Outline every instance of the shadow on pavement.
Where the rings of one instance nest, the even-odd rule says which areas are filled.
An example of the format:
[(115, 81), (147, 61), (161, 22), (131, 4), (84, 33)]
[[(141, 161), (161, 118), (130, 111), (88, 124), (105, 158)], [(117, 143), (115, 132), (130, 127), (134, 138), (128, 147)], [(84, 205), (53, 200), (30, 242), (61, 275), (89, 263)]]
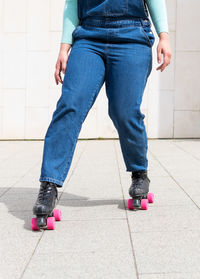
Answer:
[[(6, 187), (7, 188), (1, 188), (0, 203), (6, 206), (9, 214), (11, 214), (15, 217), (24, 221), (24, 228), (31, 231), (31, 217), (35, 217), (32, 212), (32, 209), (37, 197), (38, 193), (38, 188), (12, 188)], [(59, 191), (59, 200), (57, 204), (58, 207), (61, 206), (81, 208), (86, 207), (92, 207), (108, 205), (118, 205), (118, 209), (125, 210), (124, 203), (123, 199), (91, 199), (88, 197), (76, 195), (69, 193)]]

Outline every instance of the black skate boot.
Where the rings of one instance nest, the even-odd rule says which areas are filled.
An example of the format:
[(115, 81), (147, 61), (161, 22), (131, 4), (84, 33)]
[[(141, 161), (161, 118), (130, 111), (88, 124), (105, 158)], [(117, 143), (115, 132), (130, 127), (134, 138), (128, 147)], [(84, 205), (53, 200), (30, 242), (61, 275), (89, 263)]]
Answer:
[(129, 190), (129, 195), (133, 198), (128, 200), (128, 208), (131, 209), (140, 208), (146, 210), (148, 209), (148, 203), (153, 203), (154, 199), (154, 194), (152, 193), (147, 193), (149, 192), (149, 188), (150, 180), (147, 175), (147, 171), (146, 170), (142, 170), (140, 171), (136, 171), (132, 172), (131, 179), (132, 177), (132, 183)]
[(33, 214), (36, 215), (36, 218), (32, 218), (32, 220), (31, 224), (32, 230), (46, 229), (51, 229), (51, 230), (55, 229), (55, 221), (60, 221), (61, 219), (61, 211), (58, 209), (54, 209), (55, 206), (58, 199), (58, 195), (57, 186), (55, 183), (44, 181), (42, 181), (40, 187), (39, 193), (36, 201), (33, 207)]

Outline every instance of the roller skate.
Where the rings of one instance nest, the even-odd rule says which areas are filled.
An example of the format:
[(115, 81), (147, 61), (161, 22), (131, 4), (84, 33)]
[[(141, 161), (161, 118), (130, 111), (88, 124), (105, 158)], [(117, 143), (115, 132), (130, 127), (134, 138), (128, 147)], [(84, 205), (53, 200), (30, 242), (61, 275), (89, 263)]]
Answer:
[(61, 219), (61, 210), (57, 209), (54, 209), (56, 202), (58, 199), (58, 195), (57, 186), (55, 183), (44, 181), (42, 181), (40, 187), (39, 193), (36, 201), (33, 207), (33, 214), (36, 215), (36, 218), (32, 218), (31, 225), (32, 230), (36, 231), (37, 230), (43, 229), (54, 230), (55, 228), (55, 221), (60, 221)]
[(147, 171), (143, 170), (139, 171), (136, 171), (132, 172), (131, 179), (132, 177), (132, 183), (129, 190), (129, 195), (133, 198), (128, 200), (128, 209), (132, 210), (141, 208), (143, 210), (147, 210), (148, 208), (148, 204), (154, 202), (154, 195), (153, 193), (149, 193), (149, 186), (150, 180), (147, 176)]

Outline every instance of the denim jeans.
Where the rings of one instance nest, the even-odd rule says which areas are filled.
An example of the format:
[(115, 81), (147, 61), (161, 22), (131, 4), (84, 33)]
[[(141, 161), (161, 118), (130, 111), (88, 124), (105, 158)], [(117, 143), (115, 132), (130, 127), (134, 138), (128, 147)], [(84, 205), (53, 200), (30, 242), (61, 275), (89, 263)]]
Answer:
[(155, 38), (151, 28), (150, 21), (142, 19), (127, 19), (117, 20), (87, 19), (73, 31), (73, 35), (74, 41), (68, 59), (67, 66), (62, 86), (62, 93), (58, 101), (45, 137), (42, 163), (40, 181), (48, 181), (53, 182), (62, 187), (69, 170), (79, 134), (83, 123), (89, 111), (94, 103), (103, 84), (105, 82), (106, 93), (108, 101), (108, 113), (118, 133), (121, 149), (126, 167), (126, 171), (146, 170), (148, 166), (147, 151), (147, 136), (144, 123), (144, 119), (145, 115), (141, 112), (140, 107), (146, 83), (152, 69), (152, 48)]

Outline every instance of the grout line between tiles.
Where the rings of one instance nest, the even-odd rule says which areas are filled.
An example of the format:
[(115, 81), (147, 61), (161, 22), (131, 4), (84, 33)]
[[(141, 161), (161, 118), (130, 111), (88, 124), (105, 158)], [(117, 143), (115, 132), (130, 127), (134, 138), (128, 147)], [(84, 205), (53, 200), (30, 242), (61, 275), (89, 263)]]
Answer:
[(137, 264), (136, 257), (134, 249), (133, 240), (131, 234), (130, 225), (127, 212), (125, 202), (125, 197), (122, 185), (120, 171), (118, 158), (118, 154), (116, 148), (116, 142), (114, 142), (115, 151), (116, 157), (118, 168), (118, 172), (121, 188), (123, 198), (124, 202), (124, 207), (126, 214), (126, 219), (129, 233), (129, 237), (131, 245), (132, 252), (134, 265), (135, 268), (136, 278), (139, 279), (139, 274)]
[[(20, 275), (19, 279), (22, 279), (33, 257), (33, 255), (34, 255), (37, 248), (45, 232), (45, 230), (43, 230), (43, 231), (33, 251), (33, 252), (30, 257), (26, 265), (25, 266), (24, 270), (23, 270), (21, 275)], [(74, 172), (74, 170), (76, 167), (80, 159), (86, 148), (85, 146), (82, 151), (78, 158), (78, 159), (74, 167), (74, 168), (71, 173), (68, 181), (70, 180)], [(60, 197), (61, 197), (63, 192), (62, 191), (60, 196), (59, 198), (60, 200)], [(68, 183), (67, 181), (66, 186), (63, 187), (66, 188)], [(87, 145), (86, 143), (85, 145)]]

